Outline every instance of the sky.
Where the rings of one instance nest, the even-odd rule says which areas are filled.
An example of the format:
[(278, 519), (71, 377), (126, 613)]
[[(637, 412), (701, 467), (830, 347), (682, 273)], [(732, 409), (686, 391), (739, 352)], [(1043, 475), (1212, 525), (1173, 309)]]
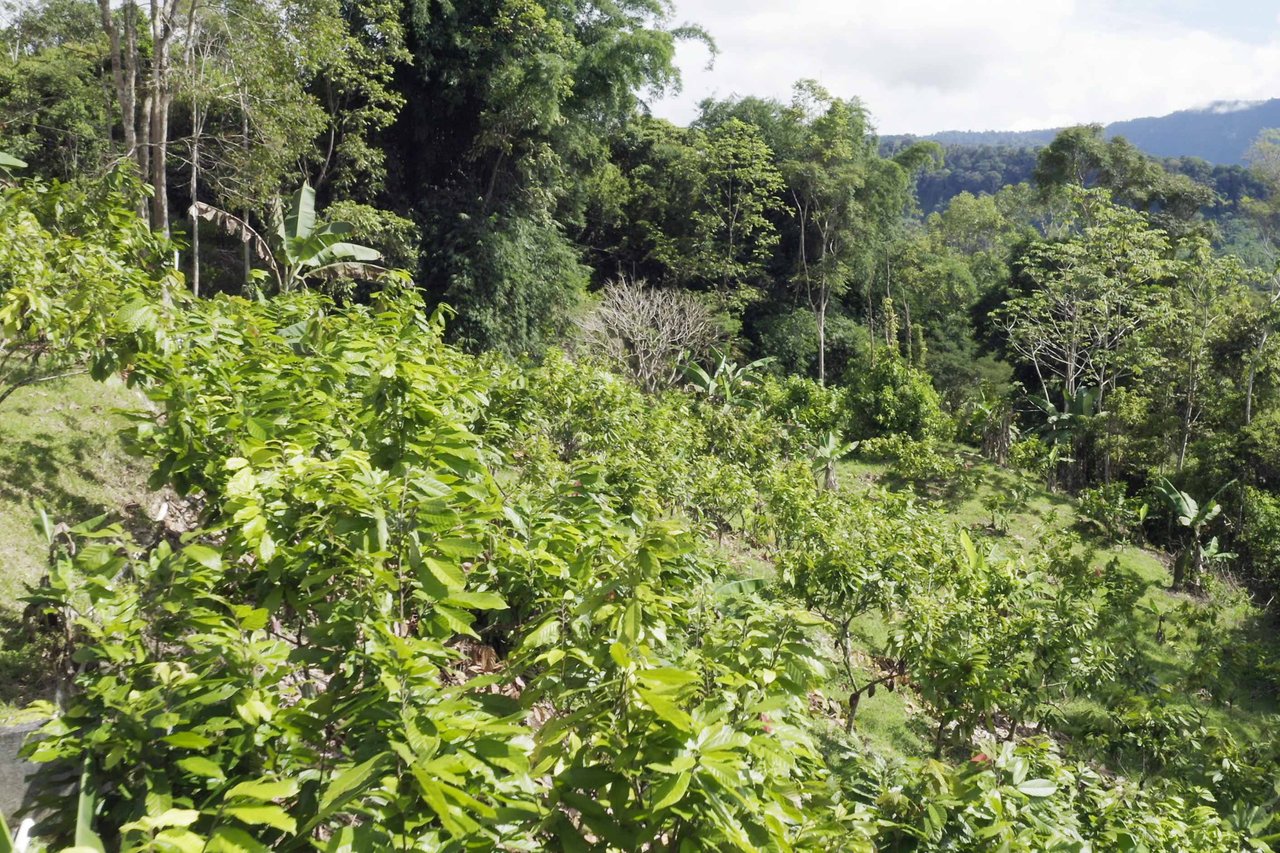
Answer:
[(1264, 0), (675, 0), (675, 22), (701, 24), (719, 48), (711, 68), (706, 47), (683, 42), (676, 57), (684, 80), (682, 92), (649, 102), (655, 114), (683, 124), (692, 119), (702, 98), (756, 95), (787, 99), (794, 80), (812, 76), (839, 97), (861, 97), (881, 134), (966, 130), (1027, 130), (1165, 114), (1218, 101), (1242, 101), (1280, 97), (1280, 3)]

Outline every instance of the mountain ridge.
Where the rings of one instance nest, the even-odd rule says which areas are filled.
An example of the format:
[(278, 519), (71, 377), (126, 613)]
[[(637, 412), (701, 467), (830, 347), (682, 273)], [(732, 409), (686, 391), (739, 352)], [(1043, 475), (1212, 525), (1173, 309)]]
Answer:
[[(1257, 101), (1216, 101), (1202, 107), (1180, 110), (1166, 115), (1141, 117), (1113, 122), (1103, 126), (1107, 136), (1123, 136), (1146, 153), (1159, 157), (1198, 157), (1212, 163), (1242, 164), (1249, 146), (1263, 129), (1280, 127), (1280, 97)], [(941, 131), (925, 135), (896, 134), (884, 136), (885, 141), (912, 139), (938, 142), (944, 145), (994, 145), (1018, 147), (1038, 147), (1048, 144), (1064, 127), (1023, 131)]]

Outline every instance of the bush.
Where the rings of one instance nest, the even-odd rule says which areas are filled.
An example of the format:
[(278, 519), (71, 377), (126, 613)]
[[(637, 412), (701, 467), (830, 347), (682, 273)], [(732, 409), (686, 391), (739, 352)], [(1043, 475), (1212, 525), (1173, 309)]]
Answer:
[(944, 453), (937, 441), (917, 441), (899, 433), (865, 440), (860, 445), (863, 455), (868, 458), (889, 461), (891, 475), (909, 483), (916, 485), (943, 480), (955, 474), (960, 467), (960, 459), (953, 453)]
[(1080, 514), (1083, 522), (1110, 540), (1119, 541), (1128, 541), (1141, 530), (1141, 526), (1147, 515), (1148, 504), (1136, 497), (1128, 497), (1125, 483), (1113, 482), (1108, 484), (1082, 490), (1078, 496)]
[(1009, 465), (1013, 468), (1039, 478), (1046, 476), (1050, 465), (1050, 448), (1038, 437), (1032, 436), (1012, 443), (1009, 452)]
[(789, 376), (782, 380), (766, 379), (756, 389), (754, 395), (768, 419), (793, 427), (798, 434), (796, 440), (807, 446), (817, 443), (821, 436), (831, 433), (844, 437), (850, 432), (848, 389), (821, 385), (813, 380), (797, 376)]
[(914, 440), (946, 439), (951, 431), (951, 423), (941, 408), (940, 399), (927, 373), (908, 364), (900, 357), (889, 357), (881, 360), (873, 367), (859, 374), (852, 385), (850, 393), (851, 414), (855, 435), (860, 438), (869, 438), (899, 433)]
[(1253, 487), (1246, 487), (1244, 491), (1244, 506), (1245, 521), (1237, 545), (1242, 557), (1242, 563), (1254, 579), (1273, 589), (1280, 585), (1280, 497)]

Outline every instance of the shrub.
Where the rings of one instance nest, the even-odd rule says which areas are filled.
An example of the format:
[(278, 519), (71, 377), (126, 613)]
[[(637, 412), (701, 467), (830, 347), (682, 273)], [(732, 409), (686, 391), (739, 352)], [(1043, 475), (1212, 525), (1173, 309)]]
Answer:
[(901, 434), (890, 434), (862, 441), (859, 446), (862, 455), (866, 458), (890, 462), (890, 474), (912, 484), (919, 485), (944, 479), (955, 474), (960, 467), (960, 461), (956, 454), (945, 452), (937, 441), (918, 441)]
[(1038, 478), (1043, 478), (1047, 473), (1051, 464), (1050, 449), (1043, 440), (1036, 436), (1031, 436), (1014, 442), (1010, 446), (1008, 459), (1010, 467)]
[(850, 430), (848, 391), (844, 388), (822, 385), (813, 380), (797, 376), (789, 376), (784, 379), (767, 379), (760, 383), (754, 394), (769, 419), (794, 428), (797, 443), (808, 446), (815, 444), (823, 436), (832, 433), (842, 437), (847, 436)]
[(1238, 547), (1242, 557), (1242, 562), (1253, 578), (1273, 589), (1280, 585), (1280, 498), (1273, 494), (1253, 487), (1245, 487), (1244, 492), (1244, 508), (1245, 522), (1239, 536)]
[(1127, 541), (1141, 530), (1141, 526), (1147, 515), (1148, 505), (1139, 498), (1128, 496), (1125, 484), (1121, 482), (1114, 482), (1082, 490), (1078, 496), (1080, 514), (1083, 522), (1107, 538), (1116, 541)]
[(863, 438), (900, 434), (916, 440), (948, 438), (952, 426), (941, 408), (940, 398), (934, 389), (927, 373), (910, 365), (899, 357), (890, 356), (882, 359), (873, 367), (859, 374), (852, 383), (849, 398), (855, 437)]
[(18, 388), (82, 369), (87, 361), (98, 378), (127, 366), (138, 349), (148, 346), (161, 328), (165, 308), (183, 297), (180, 276), (167, 268), (168, 244), (137, 218), (132, 199), (142, 190), (124, 172), (87, 185), (25, 181), (0, 191), (0, 403)]

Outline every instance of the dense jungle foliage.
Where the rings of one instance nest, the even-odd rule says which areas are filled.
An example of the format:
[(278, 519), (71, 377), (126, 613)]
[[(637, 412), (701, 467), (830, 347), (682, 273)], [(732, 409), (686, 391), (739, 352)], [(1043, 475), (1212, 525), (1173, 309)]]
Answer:
[(688, 128), (648, 116), (641, 98), (679, 82), (671, 60), (678, 39), (710, 39), (660, 3), (410, 2), (150, 4), (42, 0), (13, 10), (3, 31), (14, 62), (0, 74), (0, 421), (25, 396), (80, 374), (133, 389), (120, 440), (147, 467), (161, 510), (140, 522), (114, 507), (94, 518), (29, 507), (49, 551), (48, 574), (24, 594), (20, 653), (45, 674), (45, 695), (22, 713), (45, 721), (25, 753), (44, 767), (27, 824), (0, 829), (0, 848), (65, 850), (1269, 850), (1280, 841), (1280, 649), (1273, 608), (1280, 577), (1280, 133), (1263, 134), (1233, 198), (1190, 168), (1171, 169), (1091, 127), (1073, 128), (1025, 159), (1028, 180), (961, 193), (926, 215), (915, 190), (947, 165), (937, 145), (879, 146), (866, 106), (802, 80), (789, 103), (750, 97), (706, 103)]

